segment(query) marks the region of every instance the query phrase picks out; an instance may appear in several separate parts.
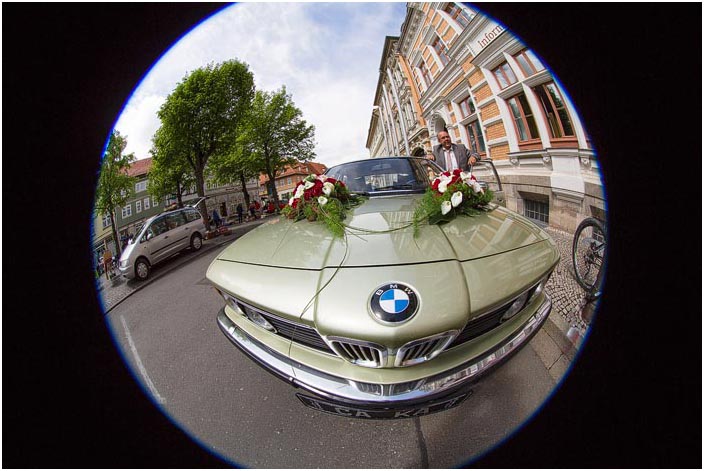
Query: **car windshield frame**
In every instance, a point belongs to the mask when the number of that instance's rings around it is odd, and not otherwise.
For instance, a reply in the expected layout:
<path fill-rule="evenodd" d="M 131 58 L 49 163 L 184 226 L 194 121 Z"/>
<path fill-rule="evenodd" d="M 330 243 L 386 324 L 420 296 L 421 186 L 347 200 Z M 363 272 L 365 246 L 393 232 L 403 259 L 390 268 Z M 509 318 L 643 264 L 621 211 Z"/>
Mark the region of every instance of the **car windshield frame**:
<path fill-rule="evenodd" d="M 324 175 L 343 182 L 351 193 L 368 196 L 380 196 L 384 195 L 424 193 L 436 176 L 442 173 L 442 169 L 432 161 L 423 157 L 393 156 L 358 160 L 337 165 L 328 169 Z"/>

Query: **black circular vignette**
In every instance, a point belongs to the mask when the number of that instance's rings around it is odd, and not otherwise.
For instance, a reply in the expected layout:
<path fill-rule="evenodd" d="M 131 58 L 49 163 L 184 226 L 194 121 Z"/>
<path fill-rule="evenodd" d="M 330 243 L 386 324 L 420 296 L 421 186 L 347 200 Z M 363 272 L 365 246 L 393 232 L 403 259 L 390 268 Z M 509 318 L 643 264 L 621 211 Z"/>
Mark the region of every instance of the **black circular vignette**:
<path fill-rule="evenodd" d="M 483 3 L 476 6 L 498 19 L 541 57 L 563 85 L 581 116 L 602 164 L 609 211 L 610 251 L 605 291 L 592 330 L 569 375 L 537 415 L 509 439 L 467 466 L 491 468 L 538 467 L 701 467 L 701 321 L 700 278 L 686 273 L 692 262 L 700 271 L 700 219 L 692 202 L 701 194 L 700 177 L 678 176 L 677 168 L 694 159 L 701 165 L 701 121 L 686 118 L 701 99 L 701 4 L 636 4 L 640 14 L 653 20 L 646 22 L 633 18 L 634 4 L 590 3 Z M 115 120 L 138 82 L 172 43 L 226 4 L 4 4 L 3 8 L 4 190 L 5 203 L 4 260 L 5 283 L 3 354 L 4 463 L 5 467 L 216 468 L 232 466 L 201 448 L 167 419 L 139 387 L 116 350 L 105 324 L 92 279 L 90 227 L 99 156 Z M 669 96 L 671 86 L 684 91 L 692 100 Z"/>

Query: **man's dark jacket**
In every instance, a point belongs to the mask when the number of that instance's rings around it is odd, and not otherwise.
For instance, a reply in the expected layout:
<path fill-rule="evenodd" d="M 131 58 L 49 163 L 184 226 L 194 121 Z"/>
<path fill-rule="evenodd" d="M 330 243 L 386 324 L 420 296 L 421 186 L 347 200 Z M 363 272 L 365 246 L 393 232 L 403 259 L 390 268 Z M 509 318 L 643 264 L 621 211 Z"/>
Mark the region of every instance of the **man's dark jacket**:
<path fill-rule="evenodd" d="M 471 152 L 462 144 L 451 143 L 451 147 L 457 160 L 459 168 L 464 171 L 469 170 L 468 160 Z M 445 159 L 445 154 L 441 144 L 439 144 L 433 147 L 433 154 L 435 157 L 435 162 L 444 170 L 449 170 L 449 164 Z M 479 155 L 474 154 L 475 158 L 479 161 Z"/>

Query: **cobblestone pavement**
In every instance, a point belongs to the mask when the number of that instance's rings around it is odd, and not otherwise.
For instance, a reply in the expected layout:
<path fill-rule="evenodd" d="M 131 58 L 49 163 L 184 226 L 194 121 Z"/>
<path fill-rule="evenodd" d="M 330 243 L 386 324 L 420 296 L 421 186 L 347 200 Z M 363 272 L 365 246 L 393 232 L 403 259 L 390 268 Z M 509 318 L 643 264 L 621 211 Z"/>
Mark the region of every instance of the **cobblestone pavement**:
<path fill-rule="evenodd" d="M 562 332 L 575 347 L 579 346 L 588 328 L 588 321 L 595 306 L 586 304 L 584 292 L 575 280 L 571 264 L 571 254 L 572 234 L 551 228 L 545 228 L 555 241 L 562 257 L 546 287 L 546 291 L 551 297 L 553 304 L 553 311 L 550 316 L 557 329 Z M 231 226 L 232 234 L 203 241 L 203 248 L 197 254 L 189 252 L 172 258 L 155 267 L 148 282 L 141 282 L 118 277 L 108 281 L 103 274 L 96 282 L 106 313 L 134 292 L 144 287 L 170 270 L 188 261 L 206 251 L 212 250 L 233 241 L 266 220 L 262 219 Z"/>
<path fill-rule="evenodd" d="M 553 304 L 553 312 L 559 314 L 569 328 L 573 328 L 576 333 L 582 337 L 586 333 L 594 306 L 588 304 L 585 297 L 585 292 L 576 281 L 572 264 L 572 246 L 573 234 L 546 227 L 546 232 L 548 232 L 556 243 L 561 256 L 561 259 L 546 286 L 546 291 L 551 297 Z"/>

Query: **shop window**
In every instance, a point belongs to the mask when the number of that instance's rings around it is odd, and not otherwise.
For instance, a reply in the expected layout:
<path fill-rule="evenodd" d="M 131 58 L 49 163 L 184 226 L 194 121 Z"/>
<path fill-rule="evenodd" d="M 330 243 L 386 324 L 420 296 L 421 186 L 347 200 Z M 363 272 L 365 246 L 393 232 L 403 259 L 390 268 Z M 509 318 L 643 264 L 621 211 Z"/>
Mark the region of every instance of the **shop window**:
<path fill-rule="evenodd" d="M 492 71 L 497 80 L 501 88 L 504 89 L 513 84 L 517 82 L 517 78 L 508 63 L 505 62 Z"/>
<path fill-rule="evenodd" d="M 550 133 L 553 138 L 571 137 L 575 135 L 574 129 L 568 112 L 564 104 L 564 102 L 554 82 L 550 82 L 534 88 L 535 93 L 539 98 L 549 124 Z"/>
<path fill-rule="evenodd" d="M 510 98 L 507 102 L 511 111 L 516 130 L 518 135 L 519 141 L 526 141 L 540 138 L 539 135 L 533 114 L 531 109 L 524 94 L 522 93 L 514 97 Z"/>

